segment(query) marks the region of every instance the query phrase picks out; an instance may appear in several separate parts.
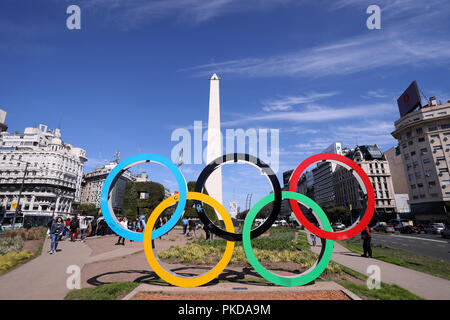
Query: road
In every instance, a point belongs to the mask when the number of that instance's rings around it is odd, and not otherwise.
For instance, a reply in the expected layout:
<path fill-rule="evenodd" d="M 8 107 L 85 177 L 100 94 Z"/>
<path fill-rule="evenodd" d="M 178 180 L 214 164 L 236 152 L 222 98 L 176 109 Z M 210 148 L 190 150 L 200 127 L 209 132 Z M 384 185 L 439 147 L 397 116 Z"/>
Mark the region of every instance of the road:
<path fill-rule="evenodd" d="M 398 235 L 382 234 L 372 233 L 372 242 L 375 244 L 382 244 L 382 245 L 415 253 L 434 258 L 442 260 L 450 261 L 450 240 L 441 238 L 439 235 L 419 234 L 405 235 L 402 234 Z"/>

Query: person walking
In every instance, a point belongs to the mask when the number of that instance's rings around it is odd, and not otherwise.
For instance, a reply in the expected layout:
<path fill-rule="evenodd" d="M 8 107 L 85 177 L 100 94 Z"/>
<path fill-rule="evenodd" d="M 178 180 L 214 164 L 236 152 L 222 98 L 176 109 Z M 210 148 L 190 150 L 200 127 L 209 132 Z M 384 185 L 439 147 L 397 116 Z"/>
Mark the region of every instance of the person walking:
<path fill-rule="evenodd" d="M 70 222 L 71 222 L 70 218 L 67 218 L 65 221 L 65 228 L 64 233 L 65 231 L 64 240 L 65 240 L 69 238 L 70 236 Z"/>
<path fill-rule="evenodd" d="M 204 223 L 203 228 L 205 232 L 205 240 L 209 240 L 210 238 L 210 232 L 207 228 L 205 224 Z"/>
<path fill-rule="evenodd" d="M 119 223 L 120 226 L 126 230 L 128 229 L 128 224 L 127 219 L 125 216 Z M 119 236 L 117 243 L 114 245 L 125 245 L 125 238 L 121 236 Z"/>
<path fill-rule="evenodd" d="M 317 242 L 317 236 L 315 234 L 311 233 L 311 238 L 313 246 L 315 247 Z"/>
<path fill-rule="evenodd" d="M 58 217 L 56 221 L 52 223 L 50 229 L 51 243 L 51 247 L 49 253 L 52 254 L 56 252 L 59 239 L 63 234 L 65 226 L 65 225 L 62 218 Z"/>
<path fill-rule="evenodd" d="M 364 251 L 363 255 L 360 256 L 364 257 L 368 257 L 372 258 L 371 238 L 371 231 L 369 226 L 367 226 L 361 233 L 361 237 L 363 240 L 363 251 Z"/>
<path fill-rule="evenodd" d="M 81 242 L 85 242 L 86 230 L 87 232 L 88 224 L 88 218 L 85 216 L 81 216 L 80 219 L 79 223 L 81 235 L 80 240 Z"/>
<path fill-rule="evenodd" d="M 183 235 L 186 235 L 187 228 L 188 224 L 188 220 L 185 216 L 182 221 L 183 231 Z"/>
<path fill-rule="evenodd" d="M 76 241 L 77 237 L 78 227 L 79 229 L 79 223 L 78 216 L 76 213 L 74 217 L 72 217 L 70 224 L 70 230 L 71 232 L 70 237 L 72 242 Z"/>
<path fill-rule="evenodd" d="M 191 235 L 192 230 L 194 235 L 196 238 L 196 226 L 195 221 L 191 218 L 189 218 L 188 223 L 188 229 L 189 227 L 188 231 L 187 236 L 191 236 Z"/>

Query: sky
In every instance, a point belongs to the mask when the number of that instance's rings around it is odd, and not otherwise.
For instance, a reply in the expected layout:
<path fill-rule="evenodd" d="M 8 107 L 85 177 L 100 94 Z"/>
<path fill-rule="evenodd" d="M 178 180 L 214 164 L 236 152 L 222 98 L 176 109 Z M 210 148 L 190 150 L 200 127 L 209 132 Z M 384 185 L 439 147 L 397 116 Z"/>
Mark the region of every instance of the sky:
<path fill-rule="evenodd" d="M 280 147 L 278 176 L 282 184 L 282 172 L 294 168 L 303 160 L 337 141 L 348 147 L 366 144 L 378 144 L 384 152 L 397 143 L 390 134 L 399 115 L 396 100 L 414 79 L 426 97 L 435 96 L 444 102 L 450 99 L 450 19 L 450 2 L 446 0 L 370 0 L 305 1 L 301 0 L 127 0 L 2 0 L 0 4 L 0 108 L 8 112 L 7 123 L 10 133 L 43 123 L 53 128 L 61 127 L 63 141 L 87 150 L 86 172 L 112 159 L 115 151 L 120 150 L 122 159 L 140 153 L 155 153 L 170 158 L 175 142 L 171 141 L 171 133 L 178 128 L 192 129 L 195 120 L 208 124 L 209 78 L 215 72 L 222 78 L 220 84 L 222 129 L 279 129 Z M 224 169 L 224 205 L 234 198 L 244 209 L 246 195 L 253 192 L 253 203 L 271 190 L 268 182 L 254 167 L 226 165 Z M 169 171 L 156 164 L 134 168 L 135 172 L 147 170 L 151 179 L 162 183 L 172 191 L 177 189 L 175 180 Z M 81 30 L 70 30 L 66 27 L 67 7 L 73 3 L 81 8 Z M 381 30 L 369 30 L 366 25 L 368 5 L 381 6 Z M 182 169 L 187 181 L 196 180 L 204 165 L 185 165 Z"/>

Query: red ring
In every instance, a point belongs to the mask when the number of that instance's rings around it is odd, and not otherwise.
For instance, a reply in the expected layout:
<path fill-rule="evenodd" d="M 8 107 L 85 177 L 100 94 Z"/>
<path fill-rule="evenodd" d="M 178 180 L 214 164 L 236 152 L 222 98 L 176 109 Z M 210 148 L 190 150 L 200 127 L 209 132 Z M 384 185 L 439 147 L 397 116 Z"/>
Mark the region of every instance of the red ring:
<path fill-rule="evenodd" d="M 321 238 L 332 240 L 343 240 L 351 238 L 359 234 L 368 225 L 372 218 L 375 207 L 375 197 L 372 183 L 367 175 L 358 164 L 347 157 L 331 153 L 322 153 L 310 157 L 303 161 L 294 171 L 291 177 L 288 191 L 297 192 L 297 186 L 301 175 L 310 165 L 323 160 L 334 160 L 345 164 L 351 167 L 362 179 L 367 191 L 368 199 L 367 207 L 363 219 L 352 228 L 339 232 L 331 232 L 320 229 L 309 222 L 302 212 L 296 200 L 292 199 L 289 200 L 292 209 L 299 222 L 309 231 Z"/>

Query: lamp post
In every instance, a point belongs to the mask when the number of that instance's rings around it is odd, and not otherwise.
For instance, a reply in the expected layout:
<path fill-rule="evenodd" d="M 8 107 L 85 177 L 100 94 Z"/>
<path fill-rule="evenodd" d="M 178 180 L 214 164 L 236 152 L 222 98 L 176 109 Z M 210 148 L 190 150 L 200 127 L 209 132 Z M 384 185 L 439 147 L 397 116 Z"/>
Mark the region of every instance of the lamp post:
<path fill-rule="evenodd" d="M 29 162 L 25 162 L 26 164 L 24 173 L 20 189 L 17 204 L 17 206 L 13 216 L 12 223 L 12 227 L 13 231 L 15 229 L 15 225 L 16 217 L 21 207 L 20 206 L 20 202 L 23 189 L 24 185 L 25 178 L 27 174 L 27 170 Z"/>

